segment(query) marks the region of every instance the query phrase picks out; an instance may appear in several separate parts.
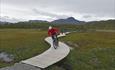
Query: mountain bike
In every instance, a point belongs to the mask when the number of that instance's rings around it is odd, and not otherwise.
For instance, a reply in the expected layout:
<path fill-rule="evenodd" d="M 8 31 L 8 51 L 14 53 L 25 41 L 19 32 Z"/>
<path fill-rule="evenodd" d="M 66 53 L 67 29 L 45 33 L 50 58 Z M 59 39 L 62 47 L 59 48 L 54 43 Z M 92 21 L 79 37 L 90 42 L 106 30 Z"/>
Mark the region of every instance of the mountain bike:
<path fill-rule="evenodd" d="M 58 43 L 58 39 L 57 35 L 53 35 L 53 45 L 54 49 L 58 49 L 56 48 L 60 45 Z"/>

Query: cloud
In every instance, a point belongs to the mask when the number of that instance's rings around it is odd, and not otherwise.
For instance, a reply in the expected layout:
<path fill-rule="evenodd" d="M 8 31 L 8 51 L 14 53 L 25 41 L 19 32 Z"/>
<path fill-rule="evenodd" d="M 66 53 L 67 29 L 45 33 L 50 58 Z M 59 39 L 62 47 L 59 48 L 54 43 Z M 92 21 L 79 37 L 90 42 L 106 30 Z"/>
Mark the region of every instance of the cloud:
<path fill-rule="evenodd" d="M 1 2 L 0 1 L 1 8 L 0 15 L 7 16 L 14 18 L 16 18 L 21 19 L 19 18 L 26 19 L 36 19 L 40 18 L 44 19 L 43 18 L 47 20 L 50 20 L 58 18 L 65 18 L 71 16 L 69 17 L 73 16 L 78 19 L 87 21 L 90 20 L 101 20 L 102 18 L 105 19 L 105 18 L 108 19 L 114 18 L 115 20 L 115 0 L 0 0 Z"/>
<path fill-rule="evenodd" d="M 0 16 L 0 21 L 9 22 L 15 23 L 16 22 L 23 21 L 25 19 L 20 19 L 12 18 L 8 16 Z"/>
<path fill-rule="evenodd" d="M 34 8 L 34 9 L 31 10 L 37 14 L 50 17 L 53 18 L 64 18 L 69 17 L 67 15 L 56 13 L 52 13 L 47 11 L 39 10 Z"/>
<path fill-rule="evenodd" d="M 94 16 L 88 15 L 84 15 L 83 18 L 92 18 Z"/>

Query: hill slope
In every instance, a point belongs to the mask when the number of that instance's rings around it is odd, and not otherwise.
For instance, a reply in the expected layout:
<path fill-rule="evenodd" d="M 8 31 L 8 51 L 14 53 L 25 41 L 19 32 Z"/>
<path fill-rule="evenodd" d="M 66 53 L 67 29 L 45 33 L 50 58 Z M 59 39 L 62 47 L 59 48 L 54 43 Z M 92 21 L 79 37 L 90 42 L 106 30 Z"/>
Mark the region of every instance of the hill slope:
<path fill-rule="evenodd" d="M 105 21 L 98 21 L 88 22 L 83 26 L 89 29 L 113 29 L 111 30 L 115 29 L 115 20 L 109 20 Z"/>
<path fill-rule="evenodd" d="M 82 22 L 83 21 L 76 20 L 75 18 L 71 17 L 70 17 L 66 19 L 58 19 L 51 22 L 51 23 L 62 24 L 78 24 Z"/>

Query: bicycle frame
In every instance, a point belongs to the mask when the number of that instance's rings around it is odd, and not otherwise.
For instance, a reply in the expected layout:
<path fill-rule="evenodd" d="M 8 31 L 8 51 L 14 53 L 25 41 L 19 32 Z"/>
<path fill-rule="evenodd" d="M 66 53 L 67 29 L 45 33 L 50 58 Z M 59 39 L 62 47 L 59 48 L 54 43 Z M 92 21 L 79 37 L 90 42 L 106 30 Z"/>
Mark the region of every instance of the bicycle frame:
<path fill-rule="evenodd" d="M 58 39 L 56 35 L 54 35 L 53 38 L 53 45 L 55 49 L 58 47 Z"/>

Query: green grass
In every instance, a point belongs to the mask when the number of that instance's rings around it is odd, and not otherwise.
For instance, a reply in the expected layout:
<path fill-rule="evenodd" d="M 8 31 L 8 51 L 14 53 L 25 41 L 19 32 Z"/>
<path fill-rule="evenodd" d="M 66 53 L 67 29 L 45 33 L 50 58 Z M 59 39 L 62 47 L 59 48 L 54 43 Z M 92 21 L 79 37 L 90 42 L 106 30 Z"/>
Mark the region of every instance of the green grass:
<path fill-rule="evenodd" d="M 115 70 L 115 33 L 113 32 L 82 32 L 80 33 L 72 33 L 66 36 L 67 37 L 60 38 L 60 40 L 66 43 L 71 47 L 73 48 L 70 53 L 66 58 L 59 62 L 43 70 Z M 15 61 L 11 63 L 7 63 L 0 61 L 0 67 L 2 67 L 6 66 L 11 65 L 24 59 L 26 59 L 39 54 L 43 52 L 44 51 L 49 48 L 48 44 L 44 42 L 43 38 L 44 39 L 47 35 L 47 32 L 45 31 L 34 29 L 0 29 L 0 51 L 4 51 L 13 54 L 15 57 Z"/>
<path fill-rule="evenodd" d="M 70 44 L 70 46 L 74 48 L 74 51 L 73 49 L 67 58 L 67 60 L 66 60 L 69 65 L 70 63 L 70 65 L 72 68 L 72 70 L 85 70 L 83 69 L 88 70 L 114 70 L 115 68 L 115 33 L 105 32 L 94 32 L 90 33 L 73 33 L 62 39 L 69 45 Z M 71 43 L 68 43 L 69 40 Z M 76 44 L 79 46 L 74 45 Z"/>
<path fill-rule="evenodd" d="M 115 70 L 115 33 L 110 32 L 106 33 L 108 32 L 92 32 L 88 33 L 74 33 L 70 34 L 65 37 L 61 38 L 62 42 L 63 41 L 73 48 L 75 49 L 71 50 L 70 54 L 63 60 L 56 64 L 54 65 L 64 69 L 65 70 Z M 52 68 L 54 67 L 52 66 L 48 68 L 45 70 L 49 70 L 51 69 L 56 70 Z"/>
<path fill-rule="evenodd" d="M 2 67 L 6 66 L 11 65 L 22 60 L 32 57 L 39 54 L 43 52 L 47 49 L 49 48 L 48 44 L 44 42 L 44 38 L 47 36 L 47 32 L 46 31 L 42 31 L 35 29 L 0 29 L 0 51 L 2 52 L 6 52 L 14 55 L 15 59 L 13 62 L 9 63 L 7 63 L 0 61 L 0 67 Z"/>

